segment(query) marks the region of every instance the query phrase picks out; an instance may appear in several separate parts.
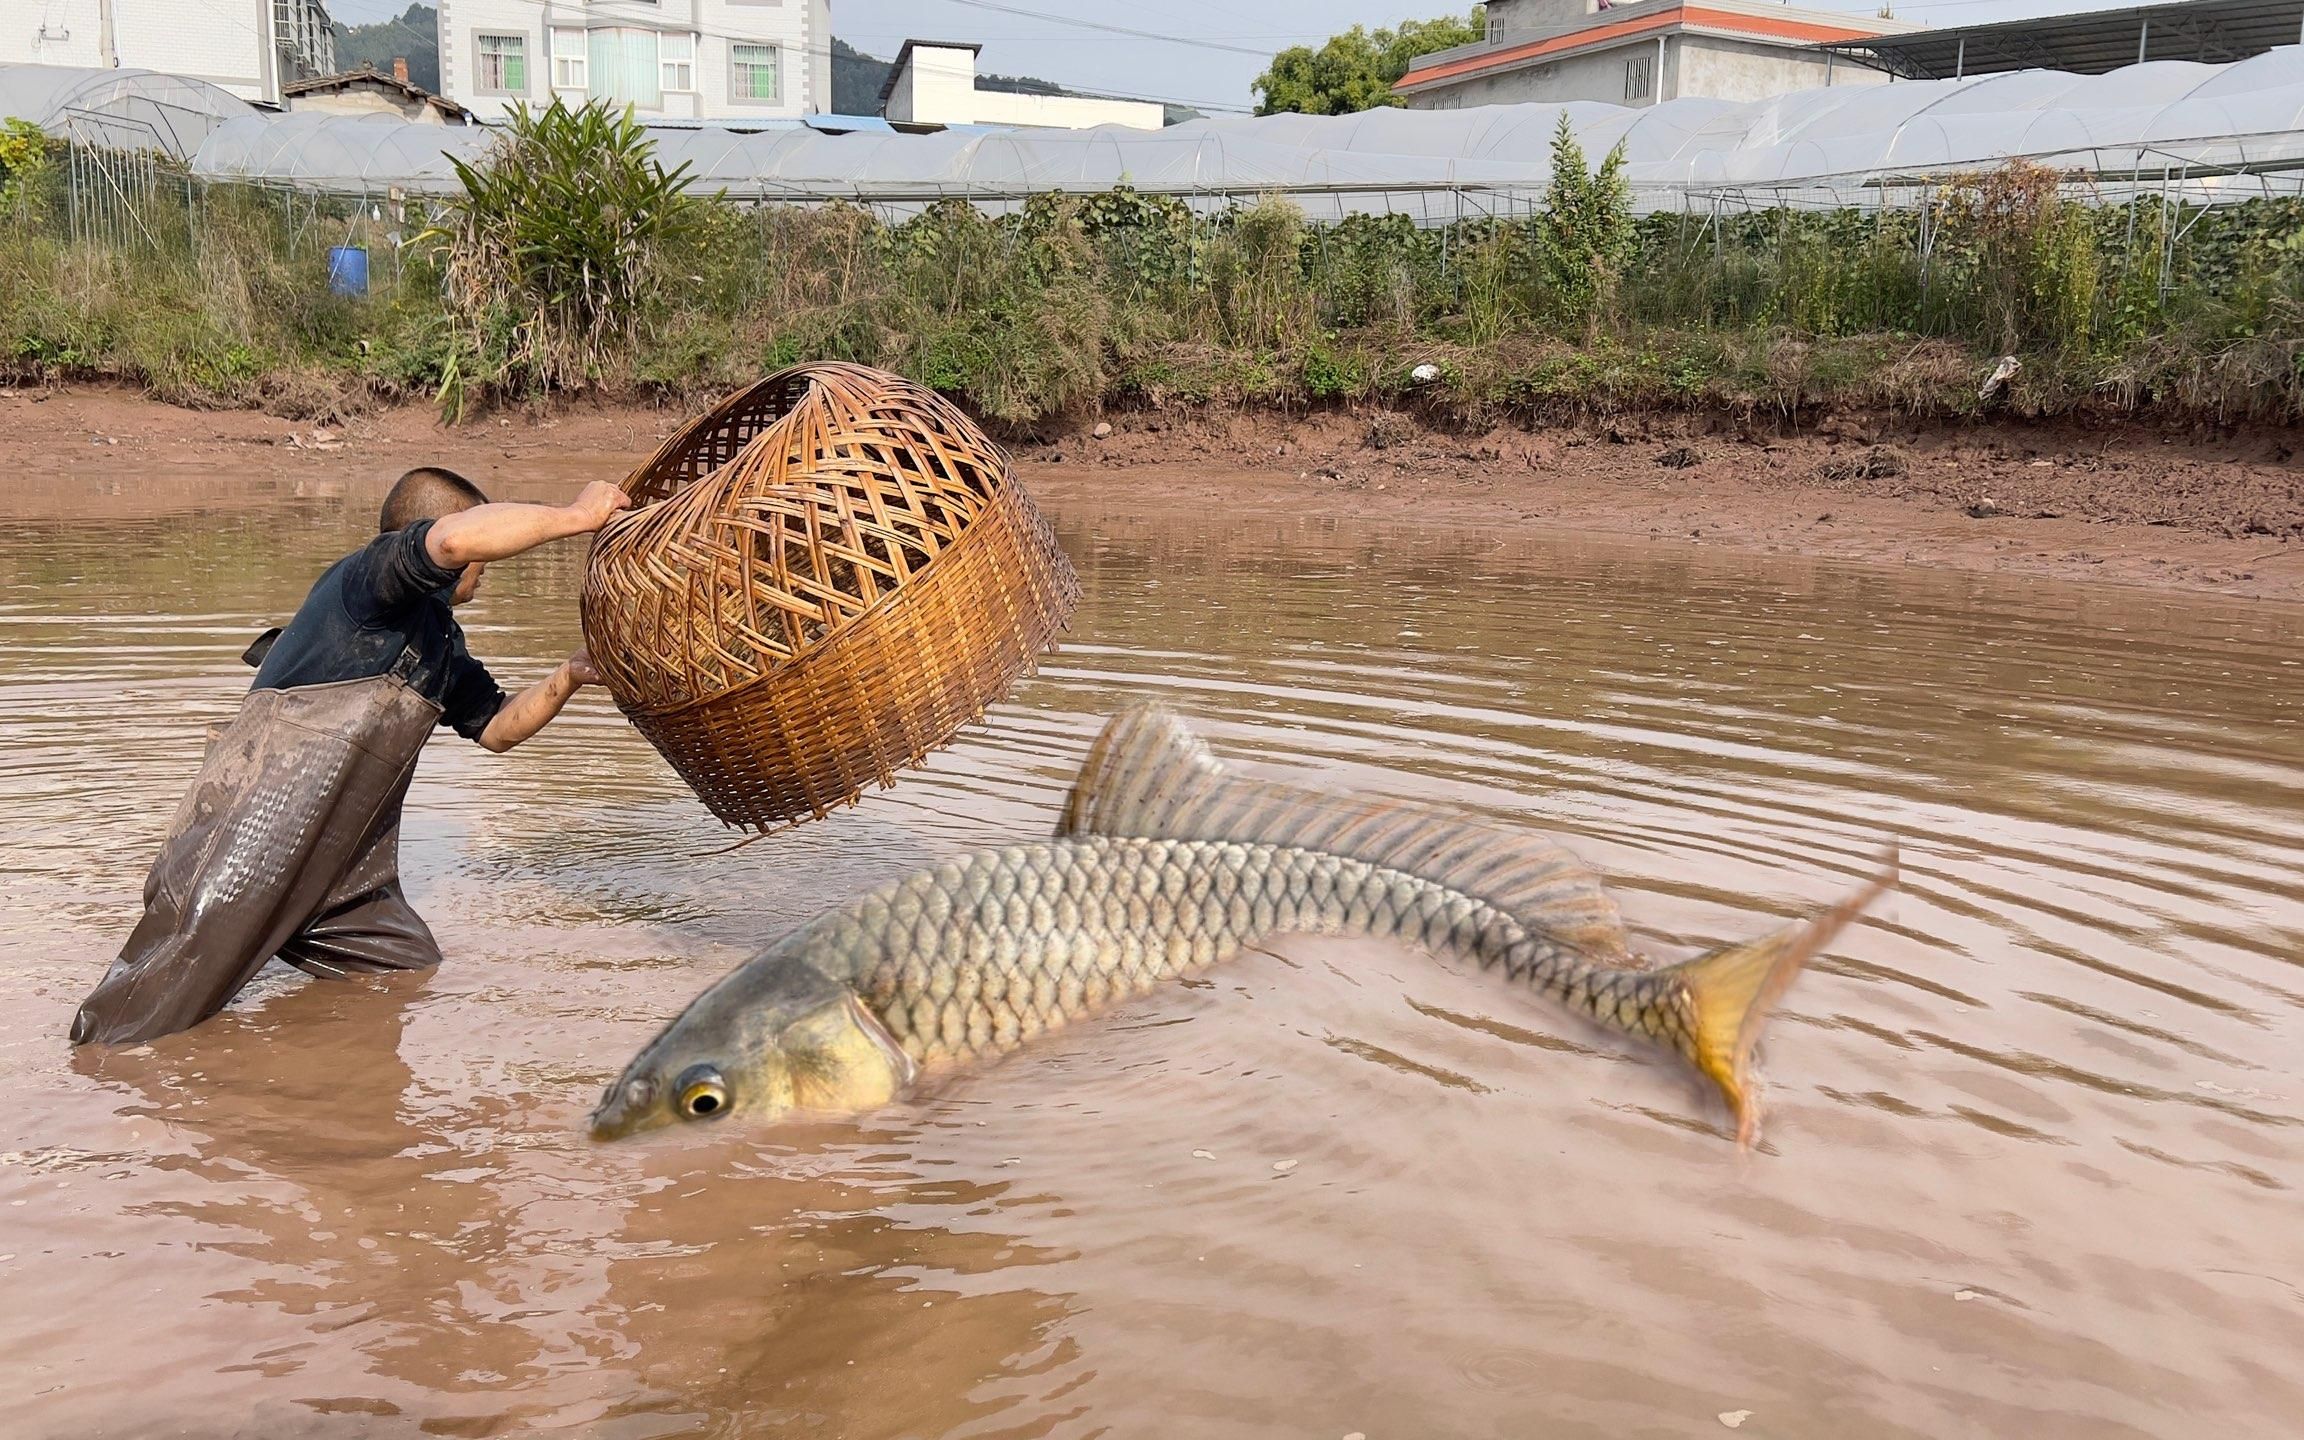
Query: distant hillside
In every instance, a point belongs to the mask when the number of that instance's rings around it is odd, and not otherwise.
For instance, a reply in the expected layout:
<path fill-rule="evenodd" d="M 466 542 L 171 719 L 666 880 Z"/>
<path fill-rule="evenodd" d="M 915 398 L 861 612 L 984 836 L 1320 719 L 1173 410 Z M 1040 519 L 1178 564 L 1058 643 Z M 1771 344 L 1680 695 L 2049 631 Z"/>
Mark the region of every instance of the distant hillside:
<path fill-rule="evenodd" d="M 400 17 L 365 25 L 332 24 L 339 70 L 356 70 L 366 63 L 389 75 L 395 58 L 407 59 L 411 83 L 436 94 L 440 91 L 440 74 L 437 44 L 437 11 L 429 5 L 412 3 Z"/>
<path fill-rule="evenodd" d="M 865 54 L 835 36 L 832 42 L 832 112 L 845 115 L 868 116 L 877 114 L 878 95 L 892 67 L 891 62 Z"/>
<path fill-rule="evenodd" d="M 840 114 L 866 116 L 878 114 L 878 98 L 893 63 L 867 54 L 834 37 L 833 44 L 833 111 Z M 1033 77 L 990 74 L 978 76 L 977 83 L 980 89 L 1009 93 L 1062 96 L 1076 93 L 1049 81 Z M 1172 125 L 1200 117 L 1200 112 L 1185 106 L 1165 105 L 1164 123 Z"/>

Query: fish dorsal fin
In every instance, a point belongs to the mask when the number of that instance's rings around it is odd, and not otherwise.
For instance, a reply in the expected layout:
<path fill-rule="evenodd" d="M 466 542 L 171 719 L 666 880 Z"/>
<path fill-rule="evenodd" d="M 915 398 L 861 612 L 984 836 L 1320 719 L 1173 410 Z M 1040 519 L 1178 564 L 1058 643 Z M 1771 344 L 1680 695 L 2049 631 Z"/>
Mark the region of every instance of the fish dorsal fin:
<path fill-rule="evenodd" d="M 1606 965 L 1634 965 L 1618 909 L 1595 873 L 1551 838 L 1412 802 L 1346 794 L 1235 773 L 1172 711 L 1147 703 L 1115 714 L 1094 742 L 1065 803 L 1056 831 L 1058 838 L 1089 836 L 1275 844 L 1317 850 L 1403 871 L 1474 896 Z"/>

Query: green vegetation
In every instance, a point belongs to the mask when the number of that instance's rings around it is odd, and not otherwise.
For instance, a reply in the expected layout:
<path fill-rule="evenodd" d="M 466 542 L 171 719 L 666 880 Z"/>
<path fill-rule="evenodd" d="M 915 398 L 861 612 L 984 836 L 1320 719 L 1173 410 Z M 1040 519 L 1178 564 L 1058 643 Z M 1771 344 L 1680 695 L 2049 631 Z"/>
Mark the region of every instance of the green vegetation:
<path fill-rule="evenodd" d="M 1486 32 L 1485 6 L 1475 6 L 1466 17 L 1447 16 L 1427 21 L 1404 21 L 1398 28 L 1369 31 L 1358 24 L 1317 47 L 1295 46 L 1276 53 L 1268 69 L 1251 84 L 1259 96 L 1258 115 L 1288 112 L 1334 115 L 1402 104 L 1391 90 L 1416 57 L 1481 40 Z"/>
<path fill-rule="evenodd" d="M 120 376 L 172 401 L 318 414 L 401 397 L 437 397 L 449 413 L 585 393 L 693 400 L 799 358 L 847 358 L 912 374 L 1000 422 L 1023 425 L 1093 405 L 1391 405 L 1452 425 L 1648 408 L 1705 408 L 1797 420 L 1821 407 L 1861 406 L 1948 417 L 1999 404 L 2033 416 L 2094 410 L 2219 420 L 2304 418 L 2304 200 L 2263 199 L 2204 212 L 2146 199 L 2085 207 L 2048 173 L 2016 166 L 1938 188 L 1923 208 L 1632 217 L 1613 164 L 1591 171 L 1563 135 L 1550 195 L 1527 212 L 1421 229 L 1400 215 L 1315 224 L 1280 199 L 1202 215 L 1179 199 L 1131 192 L 1038 197 L 999 217 L 950 200 L 893 223 L 852 205 L 746 207 L 682 196 L 630 122 L 596 108 L 527 117 L 470 177 L 468 198 L 432 214 L 161 177 L 128 227 L 69 224 L 68 171 L 44 142 L 0 152 L 18 198 L 0 211 L 0 378 Z M 327 248 L 349 242 L 371 249 L 373 291 L 358 300 L 327 293 Z M 1982 378 L 2010 353 L 2024 364 L 2007 390 L 1980 398 Z"/>
<path fill-rule="evenodd" d="M 1613 309 L 1624 273 L 1638 252 L 1638 236 L 1631 215 L 1629 188 L 1623 177 L 1624 153 L 1620 143 L 1594 171 L 1562 112 L 1552 146 L 1552 172 L 1544 208 L 1532 225 L 1535 277 L 1557 316 L 1572 323 L 1593 324 Z"/>
<path fill-rule="evenodd" d="M 705 205 L 685 194 L 686 165 L 668 172 L 654 160 L 654 144 L 629 110 L 620 114 L 596 104 L 572 110 L 556 100 L 541 111 L 518 108 L 482 166 L 452 160 L 466 193 L 446 206 L 439 227 L 418 237 L 417 244 L 440 241 L 449 317 L 440 396 L 452 415 L 461 415 L 467 393 L 543 393 L 600 383 L 641 344 L 643 320 L 666 309 L 668 258 L 704 226 Z"/>
<path fill-rule="evenodd" d="M 40 187 L 54 164 L 54 152 L 43 130 L 29 122 L 12 118 L 0 122 L 0 211 L 17 211 Z"/>

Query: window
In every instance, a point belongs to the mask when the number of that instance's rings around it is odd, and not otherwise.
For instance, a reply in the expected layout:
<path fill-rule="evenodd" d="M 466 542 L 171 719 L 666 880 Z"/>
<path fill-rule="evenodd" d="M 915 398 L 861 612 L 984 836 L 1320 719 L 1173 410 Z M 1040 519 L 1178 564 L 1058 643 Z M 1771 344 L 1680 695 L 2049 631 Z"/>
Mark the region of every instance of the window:
<path fill-rule="evenodd" d="M 1653 93 L 1654 77 L 1654 56 L 1642 56 L 1626 62 L 1624 96 L 1627 101 L 1647 98 Z"/>
<path fill-rule="evenodd" d="M 588 32 L 592 96 L 645 110 L 661 109 L 660 35 L 653 30 L 606 28 Z"/>
<path fill-rule="evenodd" d="M 737 43 L 732 46 L 730 99 L 737 102 L 774 103 L 780 98 L 780 51 L 774 45 Z"/>
<path fill-rule="evenodd" d="M 666 33 L 660 36 L 661 88 L 665 91 L 686 92 L 695 90 L 694 67 L 695 35 L 681 33 Z"/>
<path fill-rule="evenodd" d="M 550 32 L 552 55 L 554 88 L 584 91 L 588 85 L 587 41 L 584 29 L 555 28 Z"/>
<path fill-rule="evenodd" d="M 477 89 L 479 94 L 523 96 L 527 94 L 526 36 L 509 34 L 478 34 L 477 39 Z"/>

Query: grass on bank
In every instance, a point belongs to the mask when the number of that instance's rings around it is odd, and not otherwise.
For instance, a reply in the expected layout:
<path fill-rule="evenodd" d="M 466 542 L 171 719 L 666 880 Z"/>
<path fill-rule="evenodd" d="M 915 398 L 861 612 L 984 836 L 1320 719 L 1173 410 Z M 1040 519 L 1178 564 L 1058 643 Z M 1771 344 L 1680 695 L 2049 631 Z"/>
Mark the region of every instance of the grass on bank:
<path fill-rule="evenodd" d="M 905 372 L 1011 425 L 1103 405 L 1400 405 L 1446 425 L 1660 408 L 1719 409 L 1791 419 L 1825 406 L 1956 417 L 1979 409 L 1978 382 L 2003 353 L 2025 362 L 2003 402 L 2034 416 L 2101 411 L 2287 422 L 2304 416 L 2304 203 L 2264 199 L 2201 213 L 2152 200 L 2090 207 L 2053 173 L 2017 165 L 1939 188 L 1925 209 L 1632 217 L 1616 156 L 1591 167 L 1563 125 L 1550 190 L 1534 215 L 1419 228 L 1396 216 L 1314 225 L 1279 198 L 1201 216 L 1176 199 L 1131 192 L 1039 197 L 1000 217 L 951 201 L 891 224 L 853 205 L 748 207 L 686 194 L 629 116 L 555 106 L 508 127 L 459 200 L 427 215 L 178 178 L 153 189 L 127 226 L 75 236 L 58 152 L 35 139 L 0 146 L 0 377 L 121 377 L 173 402 L 318 414 L 421 395 L 450 411 L 586 392 L 693 399 L 800 358 L 845 358 Z M 325 249 L 350 237 L 371 245 L 374 289 L 364 301 L 327 293 Z"/>

